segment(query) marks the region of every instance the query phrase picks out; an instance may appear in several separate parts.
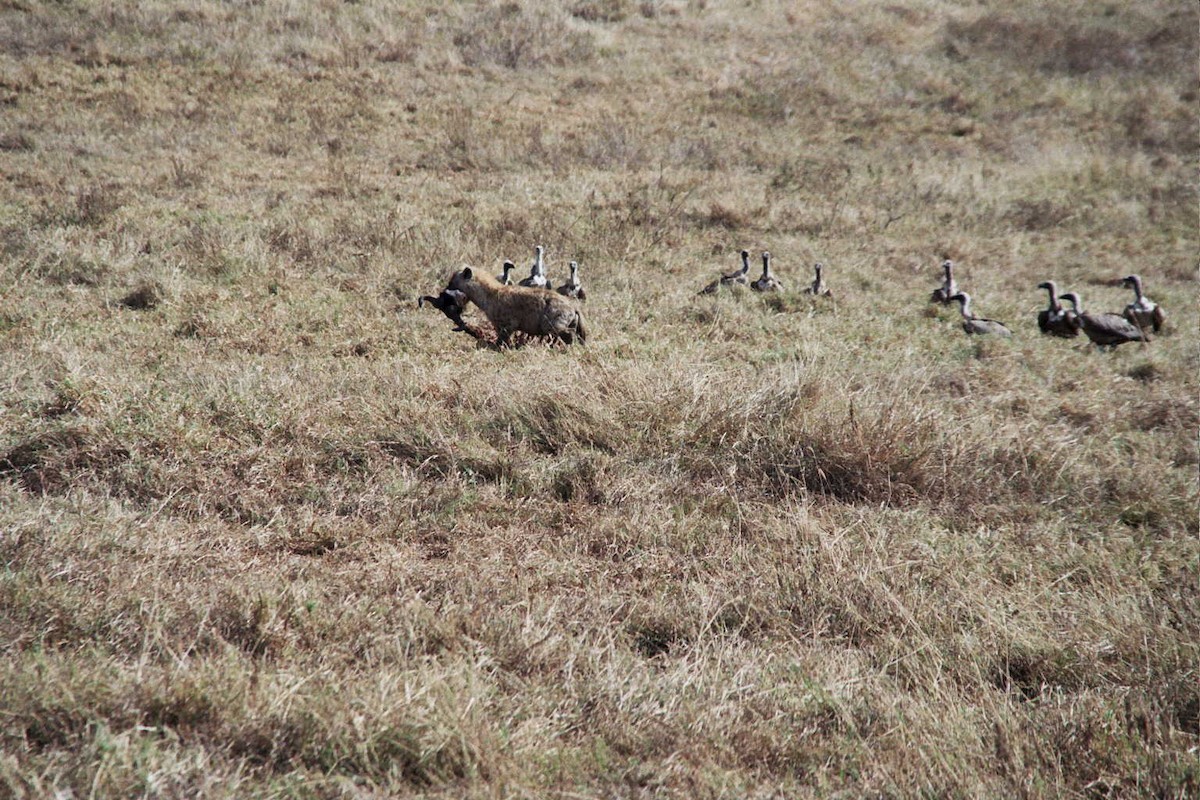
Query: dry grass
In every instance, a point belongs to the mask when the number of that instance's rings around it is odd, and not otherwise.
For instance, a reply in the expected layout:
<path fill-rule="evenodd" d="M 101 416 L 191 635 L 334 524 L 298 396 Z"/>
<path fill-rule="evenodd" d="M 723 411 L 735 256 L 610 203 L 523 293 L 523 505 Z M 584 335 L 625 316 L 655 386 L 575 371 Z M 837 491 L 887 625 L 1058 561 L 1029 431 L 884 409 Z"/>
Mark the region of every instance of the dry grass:
<path fill-rule="evenodd" d="M 1200 793 L 1200 550 L 1197 427 L 1197 9 L 1185 2 L 1035 4 L 621 2 L 396 4 L 0 3 L 0 631 L 0 797 L 780 797 L 854 796 L 1189 797 Z M 588 346 L 480 349 L 415 302 L 463 264 L 495 272 L 506 257 L 525 269 L 538 242 L 556 282 L 576 259 L 588 291 Z M 1041 279 L 1081 291 L 1089 309 L 1118 311 L 1130 298 L 1111 281 L 1135 270 L 1169 313 L 1168 330 L 1151 344 L 1104 353 L 1035 333 Z M 968 340 L 952 312 L 925 304 L 948 256 L 981 314 L 1008 322 L 1012 341 Z M 771 251 L 787 293 L 694 295 L 745 249 Z M 837 303 L 799 295 L 819 259 Z"/>

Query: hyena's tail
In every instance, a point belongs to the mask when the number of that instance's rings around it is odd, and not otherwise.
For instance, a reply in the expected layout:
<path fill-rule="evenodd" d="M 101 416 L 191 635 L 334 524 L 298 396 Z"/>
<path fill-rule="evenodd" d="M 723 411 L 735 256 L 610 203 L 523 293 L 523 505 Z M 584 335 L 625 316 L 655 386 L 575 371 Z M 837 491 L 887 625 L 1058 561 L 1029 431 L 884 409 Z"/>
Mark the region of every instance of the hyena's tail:
<path fill-rule="evenodd" d="M 586 343 L 588 336 L 582 313 L 577 310 L 574 326 L 580 343 Z"/>

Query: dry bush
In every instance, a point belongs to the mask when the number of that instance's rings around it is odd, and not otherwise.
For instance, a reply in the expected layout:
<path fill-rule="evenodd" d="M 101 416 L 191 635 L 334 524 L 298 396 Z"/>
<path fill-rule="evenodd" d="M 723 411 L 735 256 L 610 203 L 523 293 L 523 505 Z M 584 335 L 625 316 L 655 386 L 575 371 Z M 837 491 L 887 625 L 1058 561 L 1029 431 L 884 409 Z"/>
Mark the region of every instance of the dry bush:
<path fill-rule="evenodd" d="M 34 276 L 52 285 L 99 286 L 110 272 L 109 265 L 84 257 L 77 253 L 55 254 L 45 262 L 34 265 L 31 271 Z"/>
<path fill-rule="evenodd" d="M 465 63 L 471 66 L 492 64 L 510 69 L 533 68 L 545 65 L 578 64 L 592 57 L 592 38 L 588 33 L 572 29 L 559 9 L 513 2 L 482 3 L 463 22 L 453 36 L 453 41 Z"/>
<path fill-rule="evenodd" d="M 772 466 L 782 487 L 794 480 L 806 490 L 829 496 L 845 502 L 902 506 L 913 502 L 919 497 L 935 503 L 947 492 L 931 475 L 936 453 L 925 444 L 913 446 L 915 442 L 927 442 L 932 438 L 927 431 L 920 435 L 897 420 L 885 417 L 861 426 L 852 415 L 831 429 L 800 433 L 778 457 L 778 462 Z"/>
<path fill-rule="evenodd" d="M 182 250 L 189 262 L 189 267 L 194 268 L 197 273 L 216 278 L 233 276 L 240 267 L 231 251 L 233 237 L 228 230 L 208 215 L 200 214 L 187 221 L 185 228 L 177 233 L 177 246 Z"/>
<path fill-rule="evenodd" d="M 0 135 L 0 150 L 12 152 L 30 152 L 36 149 L 35 143 L 33 138 L 27 133 L 20 131 L 13 132 L 11 131 Z"/>
<path fill-rule="evenodd" d="M 632 3 L 627 0 L 580 0 L 569 7 L 572 16 L 590 22 L 598 22 L 611 23 L 623 21 L 629 16 Z"/>
<path fill-rule="evenodd" d="M 87 428 L 67 427 L 60 430 L 42 433 L 12 446 L 0 459 L 0 476 L 15 478 L 28 491 L 35 494 L 63 494 L 80 482 L 92 477 L 104 478 L 107 472 L 130 459 L 130 451 L 119 442 Z"/>
<path fill-rule="evenodd" d="M 270 251 L 285 255 L 297 265 L 314 266 L 322 262 L 324 254 L 321 250 L 313 234 L 304 226 L 293 220 L 284 220 L 276 223 L 264 232 L 264 241 Z"/>
<path fill-rule="evenodd" d="M 101 226 L 124 204 L 120 185 L 116 183 L 95 183 L 84 186 L 73 192 L 69 198 L 63 198 L 57 203 L 49 202 L 40 210 L 35 223 L 42 227 L 61 226 Z"/>
<path fill-rule="evenodd" d="M 202 311 L 193 311 L 186 315 L 175 330 L 173 335 L 184 338 L 212 338 L 219 335 L 212 324 L 205 316 Z"/>
<path fill-rule="evenodd" d="M 375 59 L 384 64 L 392 63 L 415 64 L 421 51 L 421 38 L 415 26 L 390 37 L 386 38 L 375 47 Z"/>
<path fill-rule="evenodd" d="M 1074 74 L 1081 74 L 1104 68 L 1128 68 L 1137 62 L 1132 39 L 1123 31 L 1111 28 L 1105 29 L 1085 28 L 1074 22 L 1065 23 L 1058 19 L 1027 20 L 993 12 L 968 23 L 952 22 L 947 26 L 948 46 L 955 49 L 958 40 L 987 53 L 1028 58 L 1044 69 L 1059 70 Z"/>
<path fill-rule="evenodd" d="M 180 189 L 193 189 L 202 185 L 205 175 L 202 164 L 190 163 L 179 157 L 172 157 L 170 174 L 173 185 Z"/>
<path fill-rule="evenodd" d="M 728 207 L 718 202 L 713 202 L 710 206 L 708 212 L 699 218 L 701 223 L 708 226 L 717 227 L 733 230 L 751 227 L 752 223 L 750 216 L 740 211 Z"/>

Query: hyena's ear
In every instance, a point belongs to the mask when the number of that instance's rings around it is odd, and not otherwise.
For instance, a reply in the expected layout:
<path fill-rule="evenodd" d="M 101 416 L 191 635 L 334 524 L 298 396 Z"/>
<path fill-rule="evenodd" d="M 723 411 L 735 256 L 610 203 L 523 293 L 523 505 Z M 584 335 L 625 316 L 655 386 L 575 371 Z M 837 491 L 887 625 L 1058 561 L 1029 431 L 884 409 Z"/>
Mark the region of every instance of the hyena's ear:
<path fill-rule="evenodd" d="M 464 280 L 472 280 L 472 271 L 470 267 L 465 267 L 461 273 Z"/>

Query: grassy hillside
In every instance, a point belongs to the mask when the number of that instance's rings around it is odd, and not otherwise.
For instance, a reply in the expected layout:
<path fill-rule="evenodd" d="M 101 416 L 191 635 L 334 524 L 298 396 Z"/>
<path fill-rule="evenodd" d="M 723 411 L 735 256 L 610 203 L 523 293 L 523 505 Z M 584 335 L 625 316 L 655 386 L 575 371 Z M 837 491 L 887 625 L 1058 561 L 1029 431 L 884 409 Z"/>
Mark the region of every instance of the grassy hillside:
<path fill-rule="evenodd" d="M 584 0 L 547 3 L 8 2 L 0 15 L 0 797 L 1193 797 L 1200 793 L 1200 577 L 1197 301 L 1200 12 L 1193 2 L 773 2 Z M 526 271 L 538 243 L 557 282 L 579 261 L 591 338 L 586 347 L 483 349 L 416 302 L 464 264 L 495 273 L 507 257 Z M 1090 310 L 1120 310 L 1133 296 L 1112 282 L 1135 271 L 1170 315 L 1163 336 L 1110 353 L 1037 333 L 1042 279 L 1079 292 Z M 745 249 L 772 252 L 785 293 L 695 295 Z M 1009 323 L 1011 341 L 966 337 L 955 312 L 926 302 L 948 256 L 979 314 Z M 801 296 L 815 260 L 825 263 L 834 303 Z"/>

